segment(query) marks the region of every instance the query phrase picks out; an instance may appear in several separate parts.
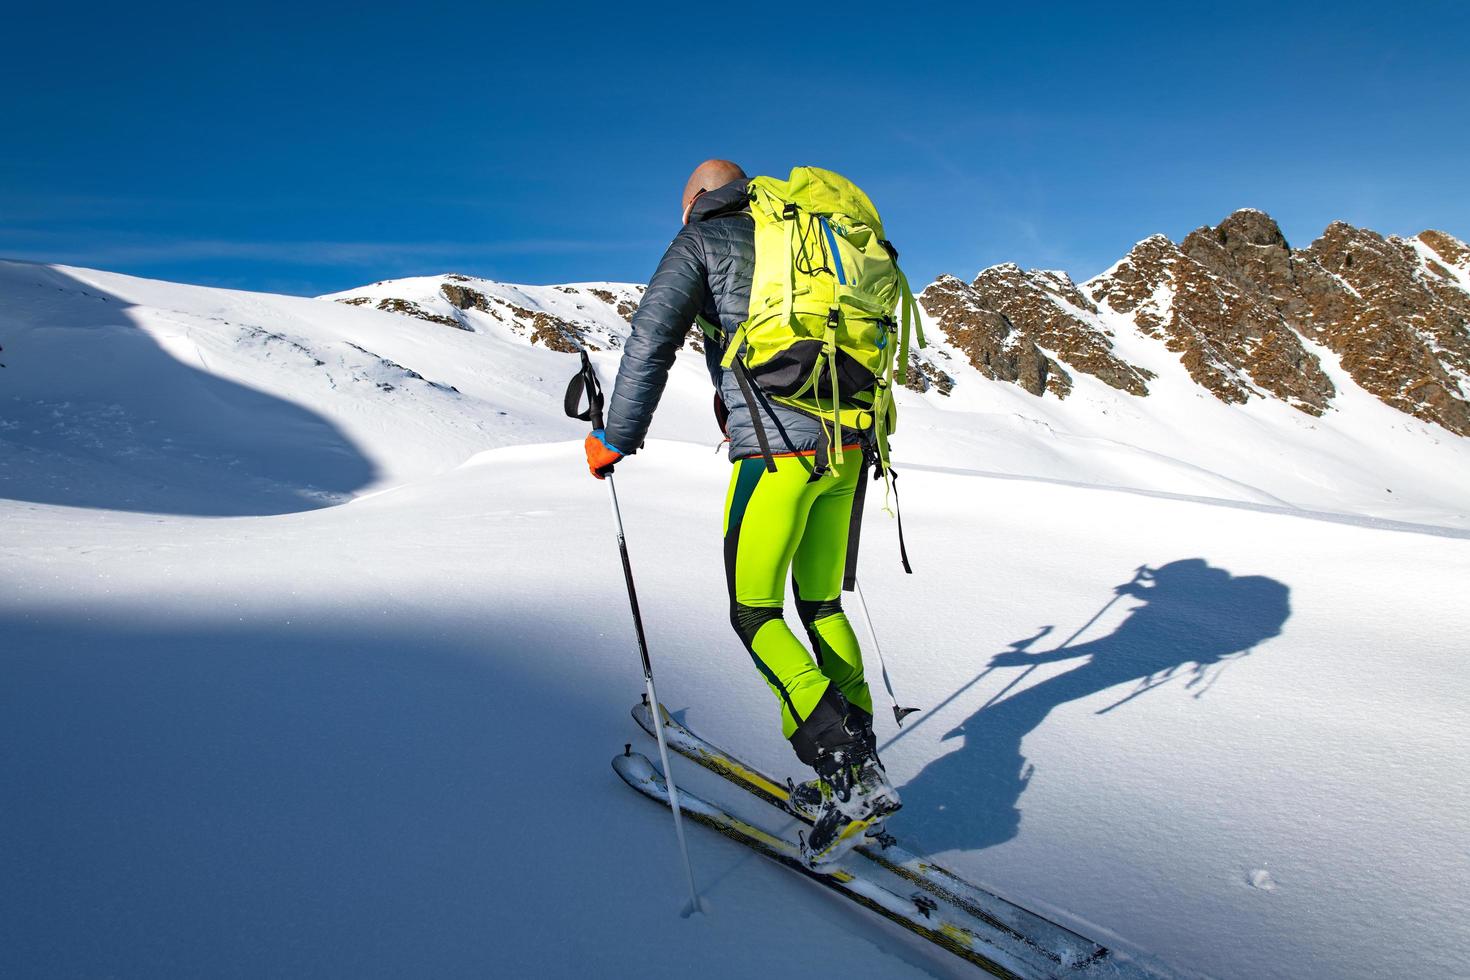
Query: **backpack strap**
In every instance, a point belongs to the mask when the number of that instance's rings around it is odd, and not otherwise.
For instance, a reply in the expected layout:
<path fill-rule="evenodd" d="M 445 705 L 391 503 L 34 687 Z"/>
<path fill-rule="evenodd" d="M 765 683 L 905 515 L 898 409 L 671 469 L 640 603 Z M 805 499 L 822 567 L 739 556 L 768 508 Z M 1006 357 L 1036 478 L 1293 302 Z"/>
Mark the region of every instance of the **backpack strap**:
<path fill-rule="evenodd" d="M 700 328 L 706 339 L 720 344 L 724 343 L 723 331 L 716 325 L 712 323 L 701 315 L 696 314 L 696 323 Z"/>
<path fill-rule="evenodd" d="M 822 421 L 823 434 L 827 441 L 826 454 L 819 454 L 823 464 L 814 469 L 811 479 L 814 481 L 827 471 L 829 459 L 832 472 L 837 473 L 843 459 L 840 393 L 836 359 L 837 349 L 837 333 L 841 320 L 840 308 L 835 307 L 830 310 L 827 320 L 823 343 L 832 398 L 832 416 L 830 432 L 824 417 Z M 820 401 L 819 393 L 814 393 L 819 405 Z"/>
<path fill-rule="evenodd" d="M 899 362 L 896 373 L 897 380 L 901 384 L 906 383 L 909 358 L 909 339 L 912 331 L 920 348 L 926 346 L 916 300 L 913 296 L 907 278 L 895 262 L 895 271 L 898 276 L 900 290 L 901 322 L 900 342 L 897 357 Z"/>
<path fill-rule="evenodd" d="M 886 473 L 894 497 L 894 511 L 897 524 L 898 537 L 900 549 L 901 564 L 906 574 L 913 574 L 906 551 L 901 516 L 901 508 L 899 504 L 897 489 L 897 474 L 890 466 Z"/>
<path fill-rule="evenodd" d="M 799 218 L 799 208 L 794 204 L 785 204 L 782 215 L 786 230 L 786 253 L 783 308 L 783 322 L 790 324 L 794 319 L 794 281 L 796 258 L 795 252 L 796 230 Z"/>
<path fill-rule="evenodd" d="M 753 387 L 743 362 L 737 362 L 733 371 L 745 401 L 765 464 L 766 470 L 770 473 L 775 474 L 777 470 L 764 425 L 761 419 L 761 410 L 753 391 Z"/>
<path fill-rule="evenodd" d="M 825 476 L 832 468 L 830 464 L 830 456 L 827 443 L 819 443 L 814 453 L 812 470 L 806 483 L 815 483 Z M 824 422 L 824 438 L 826 437 L 825 426 Z"/>
<path fill-rule="evenodd" d="M 744 341 L 745 325 L 743 323 L 730 340 L 721 362 L 723 368 L 732 370 L 749 412 L 758 443 L 768 472 L 775 473 L 776 467 L 766 431 L 761 419 L 760 409 L 744 364 L 737 356 Z M 700 315 L 695 318 L 703 331 L 712 341 L 722 338 L 720 329 Z"/>
<path fill-rule="evenodd" d="M 866 450 L 863 456 L 862 471 L 859 476 L 855 489 L 849 528 L 842 591 L 851 591 L 855 590 L 857 561 L 860 542 L 862 515 L 865 501 L 867 468 L 870 461 L 875 462 Z M 875 467 L 874 476 L 878 475 Z"/>
<path fill-rule="evenodd" d="M 728 345 L 721 360 L 721 368 L 730 369 L 735 363 L 740 349 L 744 342 L 748 321 L 739 326 L 734 334 L 729 340 Z"/>
<path fill-rule="evenodd" d="M 899 362 L 896 373 L 898 384 L 904 384 L 907 379 L 909 340 L 911 330 L 915 333 L 918 346 L 922 348 L 926 346 L 917 304 L 906 276 L 898 265 L 898 250 L 887 239 L 880 239 L 879 244 L 888 254 L 898 278 L 899 292 L 899 302 L 901 309 L 901 331 L 899 348 L 897 355 Z"/>

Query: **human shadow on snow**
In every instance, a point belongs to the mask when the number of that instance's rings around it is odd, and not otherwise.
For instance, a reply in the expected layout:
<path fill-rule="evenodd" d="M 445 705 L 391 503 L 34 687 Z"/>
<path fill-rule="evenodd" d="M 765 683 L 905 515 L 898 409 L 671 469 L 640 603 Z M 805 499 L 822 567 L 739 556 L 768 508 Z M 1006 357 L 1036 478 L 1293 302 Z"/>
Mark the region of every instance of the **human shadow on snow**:
<path fill-rule="evenodd" d="M 270 515 L 310 510 L 338 503 L 376 478 L 376 466 L 336 425 L 309 409 L 186 363 L 167 352 L 133 321 L 127 301 L 51 266 L 0 262 L 0 285 L 7 307 L 3 322 L 8 367 L 0 381 L 0 497 L 39 503 L 133 511 L 208 516 Z M 207 329 L 235 330 L 283 367 L 301 359 L 320 369 L 322 362 L 300 345 L 259 325 L 221 322 Z M 191 329 L 194 318 L 181 313 L 181 329 Z"/>
<path fill-rule="evenodd" d="M 1052 632 L 1049 626 L 992 658 L 986 671 L 1009 667 L 1027 667 L 944 739 L 963 738 L 961 747 L 929 763 L 902 788 L 905 830 L 932 851 L 985 848 L 1016 837 L 1020 821 L 1018 802 L 1032 776 L 1021 743 L 1058 705 L 1114 690 L 1117 696 L 1097 712 L 1103 714 L 1163 683 L 1187 674 L 1186 685 L 1202 696 L 1227 661 L 1250 653 L 1256 645 L 1279 634 L 1290 613 L 1288 586 L 1265 576 L 1237 576 L 1198 557 L 1171 562 L 1156 569 L 1141 567 L 1132 580 L 1115 588 L 1109 606 L 1125 595 L 1142 601 L 1110 635 L 1073 645 L 1069 640 L 1051 650 L 1031 654 L 1029 647 Z M 1036 666 L 1071 660 L 1078 666 L 1027 686 Z"/>

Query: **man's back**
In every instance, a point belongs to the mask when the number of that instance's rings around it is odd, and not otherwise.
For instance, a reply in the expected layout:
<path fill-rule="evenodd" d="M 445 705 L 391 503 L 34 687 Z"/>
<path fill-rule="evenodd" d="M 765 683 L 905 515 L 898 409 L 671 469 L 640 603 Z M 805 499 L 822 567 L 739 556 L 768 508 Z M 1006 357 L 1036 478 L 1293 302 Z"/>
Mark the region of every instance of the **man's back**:
<path fill-rule="evenodd" d="M 629 452 L 641 445 L 675 356 L 697 315 L 719 327 L 724 337 L 731 337 L 748 315 L 755 266 L 754 223 L 749 211 L 745 180 L 741 179 L 700 195 L 690 209 L 688 222 L 669 246 L 633 318 L 633 331 L 627 343 L 611 401 L 605 430 L 607 443 Z M 725 347 L 705 341 L 705 355 L 710 373 L 729 415 L 726 427 L 732 461 L 762 454 L 749 410 L 733 372 L 719 366 Z M 772 450 L 779 453 L 812 452 L 826 440 L 818 420 L 770 402 L 755 392 Z"/>

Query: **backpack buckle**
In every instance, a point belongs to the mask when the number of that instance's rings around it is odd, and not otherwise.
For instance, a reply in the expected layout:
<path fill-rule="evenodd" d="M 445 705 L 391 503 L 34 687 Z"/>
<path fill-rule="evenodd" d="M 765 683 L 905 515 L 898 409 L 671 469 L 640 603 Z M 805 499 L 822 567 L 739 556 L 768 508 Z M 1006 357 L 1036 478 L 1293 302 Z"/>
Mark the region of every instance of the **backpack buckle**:
<path fill-rule="evenodd" d="M 793 203 L 787 203 L 784 208 L 782 216 L 784 220 L 793 220 L 797 217 L 798 209 L 797 205 Z"/>

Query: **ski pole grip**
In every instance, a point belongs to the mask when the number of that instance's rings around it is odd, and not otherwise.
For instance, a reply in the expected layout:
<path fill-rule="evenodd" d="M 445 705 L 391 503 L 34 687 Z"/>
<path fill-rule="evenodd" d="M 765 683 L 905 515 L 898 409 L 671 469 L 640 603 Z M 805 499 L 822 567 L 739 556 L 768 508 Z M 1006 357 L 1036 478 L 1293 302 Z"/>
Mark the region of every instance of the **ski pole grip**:
<path fill-rule="evenodd" d="M 568 417 L 591 422 L 593 429 L 602 429 L 604 425 L 602 412 L 603 398 L 596 372 L 587 353 L 584 349 L 579 351 L 582 365 L 579 371 L 569 382 L 564 399 L 564 411 Z M 584 392 L 587 397 L 588 406 L 585 410 L 580 407 Z"/>

